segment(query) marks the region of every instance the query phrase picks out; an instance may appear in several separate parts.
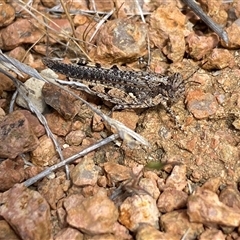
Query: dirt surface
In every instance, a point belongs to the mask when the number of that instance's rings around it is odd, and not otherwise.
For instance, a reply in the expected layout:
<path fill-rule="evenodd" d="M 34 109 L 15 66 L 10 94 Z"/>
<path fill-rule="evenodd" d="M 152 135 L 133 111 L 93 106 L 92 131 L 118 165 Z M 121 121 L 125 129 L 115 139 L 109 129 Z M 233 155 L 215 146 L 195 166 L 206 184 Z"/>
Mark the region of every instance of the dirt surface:
<path fill-rule="evenodd" d="M 185 93 L 170 107 L 181 127 L 179 128 L 171 115 L 161 105 L 146 109 L 130 109 L 113 112 L 111 116 L 142 136 L 150 143 L 150 147 L 139 144 L 130 145 L 127 138 L 119 139 L 88 154 L 69 165 L 70 179 L 67 179 L 65 169 L 61 168 L 27 188 L 23 182 L 60 161 L 58 152 L 46 130 L 35 115 L 31 113 L 23 99 L 19 96 L 12 112 L 9 112 L 10 101 L 16 88 L 11 79 L 1 73 L 0 94 L 0 239 L 135 239 L 139 240 L 160 239 L 240 239 L 240 195 L 239 190 L 240 168 L 240 83 L 240 37 L 240 3 L 236 0 L 226 3 L 218 0 L 198 1 L 205 12 L 226 30 L 229 40 L 228 45 L 213 32 L 186 6 L 180 1 L 141 1 L 142 18 L 135 1 L 65 1 L 65 10 L 51 8 L 59 5 L 58 1 L 45 1 L 41 0 L 22 8 L 22 3 L 17 1 L 1 1 L 0 34 L 0 48 L 6 55 L 21 61 L 40 72 L 46 68 L 41 60 L 44 56 L 61 58 L 67 63 L 82 57 L 107 68 L 115 65 L 124 70 L 150 71 L 165 75 L 180 73 L 183 77 L 186 87 Z M 65 159 L 75 154 L 112 134 L 114 130 L 95 113 L 79 100 L 57 86 L 50 83 L 43 83 L 25 74 L 21 76 L 11 73 L 29 89 L 29 97 L 46 119 L 48 125 L 60 147 Z M 69 88 L 73 92 L 108 114 L 113 106 L 109 103 L 78 90 Z M 66 76 L 50 72 L 50 74 L 65 80 Z M 103 19 L 111 10 L 108 19 Z"/>

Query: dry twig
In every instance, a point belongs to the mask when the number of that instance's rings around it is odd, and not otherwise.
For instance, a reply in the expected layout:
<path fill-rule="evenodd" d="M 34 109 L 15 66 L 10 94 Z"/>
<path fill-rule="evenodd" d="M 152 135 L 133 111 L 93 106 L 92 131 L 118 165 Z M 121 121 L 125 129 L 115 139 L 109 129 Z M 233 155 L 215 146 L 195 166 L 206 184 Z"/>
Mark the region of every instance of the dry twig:
<path fill-rule="evenodd" d="M 190 7 L 200 18 L 203 21 L 221 38 L 226 42 L 224 43 L 228 44 L 229 41 L 228 36 L 226 31 L 224 31 L 222 27 L 216 23 L 203 11 L 201 7 L 200 7 L 192 0 L 181 0 Z"/>
<path fill-rule="evenodd" d="M 77 159 L 84 156 L 92 151 L 93 151 L 115 140 L 119 137 L 118 136 L 117 134 L 114 134 L 102 140 L 89 147 L 74 155 L 48 168 L 37 175 L 25 181 L 23 184 L 27 187 L 31 186 L 33 184 L 39 180 L 47 176 L 51 173 L 64 166 L 73 162 Z"/>

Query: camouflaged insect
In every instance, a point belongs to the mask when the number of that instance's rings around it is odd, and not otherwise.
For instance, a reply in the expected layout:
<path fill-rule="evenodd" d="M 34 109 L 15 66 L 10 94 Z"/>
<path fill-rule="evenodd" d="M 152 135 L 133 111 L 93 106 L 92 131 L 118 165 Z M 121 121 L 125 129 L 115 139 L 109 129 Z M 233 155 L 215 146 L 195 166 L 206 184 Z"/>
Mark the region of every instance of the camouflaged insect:
<path fill-rule="evenodd" d="M 97 96 L 104 100 L 111 102 L 115 104 L 113 110 L 131 108 L 146 108 L 162 104 L 171 115 L 175 118 L 174 114 L 168 106 L 177 101 L 182 96 L 185 89 L 185 85 L 180 74 L 176 73 L 170 76 L 165 76 L 157 73 L 136 71 L 122 71 L 115 67 L 108 69 L 103 68 L 99 66 L 93 67 L 87 65 L 67 64 L 47 58 L 43 58 L 43 62 L 46 66 L 55 71 L 74 79 L 74 81 L 80 82 L 84 84 Z"/>

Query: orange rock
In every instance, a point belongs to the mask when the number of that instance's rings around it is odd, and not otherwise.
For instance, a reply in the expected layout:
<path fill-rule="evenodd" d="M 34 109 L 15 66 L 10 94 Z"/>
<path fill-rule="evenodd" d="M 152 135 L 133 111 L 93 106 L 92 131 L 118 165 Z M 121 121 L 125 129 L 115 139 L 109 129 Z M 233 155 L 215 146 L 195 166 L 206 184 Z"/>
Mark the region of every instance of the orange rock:
<path fill-rule="evenodd" d="M 50 208 L 46 200 L 36 191 L 31 190 L 20 184 L 16 184 L 14 187 L 5 192 L 0 195 L 0 200 L 1 204 L 0 209 L 0 215 L 13 227 L 17 234 L 23 239 L 47 239 L 52 240 L 52 226 L 51 221 Z"/>

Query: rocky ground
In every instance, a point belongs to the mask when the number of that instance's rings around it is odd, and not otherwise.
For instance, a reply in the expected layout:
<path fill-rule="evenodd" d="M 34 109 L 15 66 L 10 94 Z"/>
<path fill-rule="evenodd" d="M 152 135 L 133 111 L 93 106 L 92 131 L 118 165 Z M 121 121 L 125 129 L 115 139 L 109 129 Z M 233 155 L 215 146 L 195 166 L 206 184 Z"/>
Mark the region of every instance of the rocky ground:
<path fill-rule="evenodd" d="M 0 47 L 3 53 L 26 64 L 39 72 L 46 69 L 41 60 L 44 56 L 64 58 L 65 62 L 81 57 L 87 58 L 91 61 L 107 67 L 114 65 L 124 69 L 146 71 L 146 63 L 139 63 L 139 59 L 151 62 L 147 70 L 167 75 L 178 72 L 182 75 L 186 84 L 186 91 L 180 99 L 171 106 L 181 127 L 177 127 L 173 118 L 161 105 L 147 109 L 133 109 L 113 112 L 112 117 L 144 137 L 151 145 L 147 147 L 140 144 L 129 146 L 127 139 L 114 141 L 78 159 L 69 166 L 70 180 L 66 179 L 65 168 L 59 169 L 30 186 L 25 181 L 51 166 L 60 162 L 59 154 L 45 128 L 27 107 L 20 93 L 12 111 L 9 111 L 10 102 L 16 87 L 10 78 L 0 72 L 0 192 L 0 239 L 53 239 L 57 240 L 70 239 L 135 239 L 139 240 L 162 239 L 219 239 L 240 239 L 240 196 L 239 191 L 240 165 L 239 133 L 240 127 L 240 55 L 240 1 L 199 0 L 204 11 L 226 30 L 229 40 L 228 45 L 213 32 L 188 8 L 178 0 L 165 1 L 161 0 L 149 1 L 141 1 L 142 19 L 135 1 L 116 0 L 94 1 L 64 1 L 66 9 L 52 8 L 59 5 L 58 1 L 35 0 L 27 6 L 19 1 L 1 1 L 0 34 Z M 29 89 L 29 97 L 43 114 L 52 133 L 60 146 L 64 160 L 112 134 L 113 129 L 87 106 L 67 92 L 54 85 L 32 78 L 25 74 L 21 76 L 10 72 Z M 91 95 L 68 88 L 107 114 L 112 106 Z M 58 74 L 59 79 L 66 79 L 64 75 Z M 109 13 L 108 21 L 103 18 Z"/>

